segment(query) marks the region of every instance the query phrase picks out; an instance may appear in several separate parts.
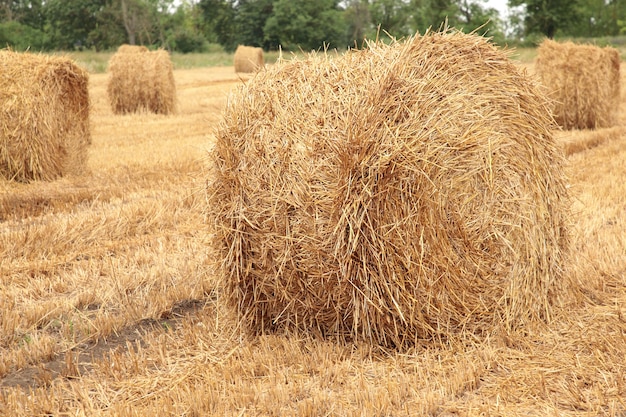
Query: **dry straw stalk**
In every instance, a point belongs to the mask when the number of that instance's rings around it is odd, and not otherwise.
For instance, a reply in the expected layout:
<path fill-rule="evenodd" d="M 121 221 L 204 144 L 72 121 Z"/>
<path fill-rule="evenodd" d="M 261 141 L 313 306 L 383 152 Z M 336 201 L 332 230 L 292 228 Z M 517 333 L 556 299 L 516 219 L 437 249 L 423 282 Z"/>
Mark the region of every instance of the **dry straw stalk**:
<path fill-rule="evenodd" d="M 8 50 L 1 50 L 0 58 L 0 177 L 23 182 L 34 180 L 51 180 L 67 174 L 79 174 L 85 170 L 87 155 L 87 146 L 91 142 L 89 117 L 88 73 L 68 58 L 39 55 Z"/>
<path fill-rule="evenodd" d="M 552 112 L 557 123 L 565 129 L 592 129 L 610 127 L 616 124 L 619 107 L 620 93 L 620 59 L 618 50 L 608 47 L 602 48 L 590 45 L 580 45 L 569 42 L 561 43 L 547 39 L 539 46 L 535 65 L 536 71 L 542 82 L 549 90 L 549 95 L 553 99 Z"/>
<path fill-rule="evenodd" d="M 239 45 L 236 50 L 234 56 L 234 62 L 235 72 L 246 73 L 253 73 L 264 67 L 264 56 L 262 48 Z"/>
<path fill-rule="evenodd" d="M 208 190 L 208 209 L 225 295 L 247 323 L 257 331 L 285 329 L 305 331 L 346 340 L 361 339 L 391 346 L 411 344 L 419 338 L 511 329 L 546 322 L 565 285 L 563 271 L 568 244 L 566 225 L 568 197 L 562 165 L 564 159 L 553 138 L 548 101 L 533 81 L 509 60 L 507 54 L 480 37 L 453 32 L 420 35 L 395 44 L 370 43 L 367 49 L 335 57 L 319 54 L 279 64 L 261 72 L 230 97 L 211 155 L 213 171 Z"/>
<path fill-rule="evenodd" d="M 176 112 L 176 88 L 173 73 L 173 66 L 168 52 L 164 50 L 148 51 L 145 47 L 122 45 L 109 61 L 108 71 L 110 75 L 107 91 L 113 112 L 117 114 L 133 113 L 143 111 L 147 111 L 159 114 L 171 114 Z"/>

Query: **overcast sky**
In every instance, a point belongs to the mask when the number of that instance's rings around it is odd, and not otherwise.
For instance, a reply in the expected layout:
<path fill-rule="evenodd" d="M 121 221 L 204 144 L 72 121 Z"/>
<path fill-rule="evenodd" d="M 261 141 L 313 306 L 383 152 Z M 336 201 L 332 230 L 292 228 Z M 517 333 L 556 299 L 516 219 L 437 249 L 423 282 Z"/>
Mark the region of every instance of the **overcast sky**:
<path fill-rule="evenodd" d="M 508 11 L 508 5 L 507 7 L 508 0 L 488 0 L 486 4 L 488 8 L 489 7 L 492 7 L 496 9 L 500 12 L 500 17 L 504 17 L 507 15 Z"/>

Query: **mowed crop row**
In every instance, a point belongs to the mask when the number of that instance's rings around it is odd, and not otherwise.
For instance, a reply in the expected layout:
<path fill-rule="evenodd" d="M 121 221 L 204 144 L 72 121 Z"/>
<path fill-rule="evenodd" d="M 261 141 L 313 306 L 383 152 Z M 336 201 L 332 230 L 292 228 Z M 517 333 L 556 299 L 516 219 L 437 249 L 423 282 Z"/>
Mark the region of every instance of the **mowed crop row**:
<path fill-rule="evenodd" d="M 620 415 L 626 411 L 626 240 L 626 93 L 622 91 L 618 127 L 593 131 L 562 132 L 557 135 L 568 156 L 567 174 L 573 199 L 573 252 L 571 272 L 586 291 L 564 311 L 558 310 L 551 325 L 529 336 L 520 333 L 490 340 L 459 338 L 443 342 L 427 341 L 402 353 L 375 348 L 361 343 L 347 344 L 324 341 L 303 334 L 254 336 L 241 327 L 223 300 L 213 274 L 212 256 L 206 221 L 206 157 L 230 89 L 243 81 L 231 67 L 174 71 L 179 104 L 177 115 L 113 115 L 106 96 L 107 75 L 90 75 L 92 141 L 86 175 L 30 184 L 0 183 L 0 415 L 393 415 L 539 415 Z"/>

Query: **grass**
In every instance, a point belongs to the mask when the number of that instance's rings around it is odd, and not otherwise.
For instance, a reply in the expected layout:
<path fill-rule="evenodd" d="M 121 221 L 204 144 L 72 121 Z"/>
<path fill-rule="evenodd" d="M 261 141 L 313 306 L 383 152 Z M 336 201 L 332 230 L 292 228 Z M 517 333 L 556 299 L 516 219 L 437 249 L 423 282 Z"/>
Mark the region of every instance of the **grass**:
<path fill-rule="evenodd" d="M 207 176 L 205 158 L 229 90 L 241 82 L 230 67 L 175 70 L 181 112 L 175 116 L 139 115 L 113 116 L 106 100 L 106 74 L 93 74 L 90 81 L 93 141 L 90 151 L 89 174 L 48 183 L 0 184 L 0 416 L 66 415 L 85 416 L 295 415 L 300 416 L 343 415 L 503 415 L 617 416 L 626 413 L 626 321 L 626 235 L 626 181 L 626 94 L 622 93 L 620 127 L 593 132 L 559 132 L 559 142 L 569 152 L 567 172 L 574 197 L 572 219 L 574 254 L 570 271 L 585 289 L 585 299 L 573 300 L 568 310 L 558 311 L 551 326 L 531 333 L 424 343 L 406 352 L 381 351 L 364 344 L 344 345 L 300 335 L 251 335 L 241 329 L 231 311 L 224 306 L 211 266 L 211 250 L 202 213 Z"/>

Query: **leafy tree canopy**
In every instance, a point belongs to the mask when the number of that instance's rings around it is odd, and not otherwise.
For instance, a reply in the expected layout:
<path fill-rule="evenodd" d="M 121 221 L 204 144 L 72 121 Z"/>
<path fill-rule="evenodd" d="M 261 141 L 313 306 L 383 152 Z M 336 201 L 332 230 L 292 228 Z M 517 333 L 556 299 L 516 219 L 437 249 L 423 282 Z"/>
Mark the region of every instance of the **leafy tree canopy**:
<path fill-rule="evenodd" d="M 549 38 L 553 38 L 558 30 L 566 28 L 579 20 L 578 7 L 579 0 L 509 0 L 509 6 L 523 6 L 525 11 L 524 23 L 526 34 L 539 33 L 544 35 Z"/>
<path fill-rule="evenodd" d="M 273 14 L 267 19 L 264 29 L 264 40 L 279 40 L 284 49 L 293 50 L 300 48 L 304 50 L 317 49 L 324 46 L 337 47 L 345 47 L 345 41 L 342 15 L 338 6 L 338 2 L 334 0 L 319 0 L 315 2 L 308 0 L 275 0 L 273 7 Z"/>

